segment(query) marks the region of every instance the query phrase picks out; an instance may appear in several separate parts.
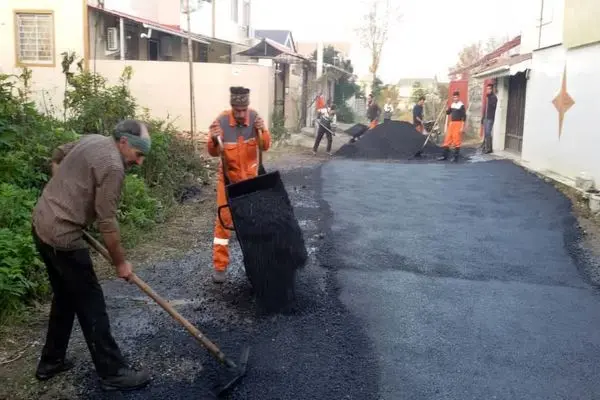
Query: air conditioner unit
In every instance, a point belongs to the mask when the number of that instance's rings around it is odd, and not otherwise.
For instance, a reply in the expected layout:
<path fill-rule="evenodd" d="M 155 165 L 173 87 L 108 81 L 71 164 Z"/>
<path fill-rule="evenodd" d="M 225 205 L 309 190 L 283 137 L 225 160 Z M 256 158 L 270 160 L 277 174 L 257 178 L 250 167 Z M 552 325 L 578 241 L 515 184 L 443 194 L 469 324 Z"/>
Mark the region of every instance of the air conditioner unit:
<path fill-rule="evenodd" d="M 162 55 L 162 56 L 169 57 L 173 56 L 173 47 L 172 38 L 167 36 L 161 36 L 160 43 L 160 48 Z"/>
<path fill-rule="evenodd" d="M 118 28 L 114 27 L 110 27 L 108 28 L 107 29 L 107 37 L 106 42 L 107 50 L 110 51 L 115 51 L 119 50 L 119 33 Z"/>

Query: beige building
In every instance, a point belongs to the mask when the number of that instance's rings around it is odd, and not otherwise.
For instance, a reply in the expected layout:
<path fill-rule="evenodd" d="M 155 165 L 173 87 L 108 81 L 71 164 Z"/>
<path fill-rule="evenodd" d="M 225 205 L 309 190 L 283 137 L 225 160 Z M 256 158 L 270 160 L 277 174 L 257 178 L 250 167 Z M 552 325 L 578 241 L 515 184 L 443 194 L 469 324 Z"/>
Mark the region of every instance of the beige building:
<path fill-rule="evenodd" d="M 65 78 L 62 71 L 62 53 L 75 52 L 83 61 L 82 66 L 116 82 L 125 66 L 133 67 L 131 90 L 141 106 L 149 108 L 155 117 L 171 117 L 181 129 L 189 129 L 189 86 L 187 32 L 180 28 L 181 13 L 180 0 L 0 0 L 0 72 L 7 74 L 19 74 L 24 66 L 32 70 L 32 96 L 43 111 L 62 113 L 62 100 L 65 87 Z M 225 13 L 211 15 L 226 15 L 223 26 L 230 26 L 222 34 L 241 41 L 237 42 L 201 34 L 192 34 L 196 104 L 196 123 L 199 130 L 205 130 L 217 113 L 228 106 L 228 87 L 234 85 L 244 85 L 252 90 L 251 103 L 268 121 L 273 107 L 273 67 L 255 64 L 232 64 L 232 55 L 237 51 L 247 47 L 242 28 L 238 30 L 239 36 L 232 35 L 231 20 L 238 19 L 238 25 L 243 24 L 248 2 L 239 1 L 244 7 L 232 7 Z M 211 102 L 202 100 L 210 92 Z"/>

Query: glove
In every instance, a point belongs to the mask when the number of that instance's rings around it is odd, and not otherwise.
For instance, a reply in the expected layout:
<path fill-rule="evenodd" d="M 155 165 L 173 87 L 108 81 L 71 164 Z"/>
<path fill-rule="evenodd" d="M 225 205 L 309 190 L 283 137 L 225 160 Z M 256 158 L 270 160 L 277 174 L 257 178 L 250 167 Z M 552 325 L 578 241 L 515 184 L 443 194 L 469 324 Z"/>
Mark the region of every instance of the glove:
<path fill-rule="evenodd" d="M 255 122 L 255 128 L 258 130 L 265 130 L 265 126 L 264 121 L 262 118 L 258 117 Z"/>

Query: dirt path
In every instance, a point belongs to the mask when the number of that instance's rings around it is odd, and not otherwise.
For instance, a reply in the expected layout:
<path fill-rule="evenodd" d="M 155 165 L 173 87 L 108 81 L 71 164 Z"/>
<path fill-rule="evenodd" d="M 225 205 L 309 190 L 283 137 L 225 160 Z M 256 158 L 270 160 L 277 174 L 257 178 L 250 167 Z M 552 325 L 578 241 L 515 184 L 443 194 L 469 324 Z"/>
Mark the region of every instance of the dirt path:
<path fill-rule="evenodd" d="M 0 365 L 0 399 L 36 399 L 75 398 L 75 389 L 70 381 L 61 377 L 46 383 L 39 383 L 34 376 L 35 367 L 44 342 L 44 338 L 49 309 L 49 304 L 41 304 L 33 311 L 26 315 L 21 323 L 7 327 L 0 327 L 0 362 L 5 363 Z M 167 223 L 160 226 L 144 237 L 144 242 L 128 252 L 128 257 L 138 271 L 142 271 L 148 266 L 155 265 L 165 260 L 181 259 L 188 252 L 210 252 L 213 235 L 215 184 L 204 187 L 199 197 L 179 207 Z M 285 146 L 265 153 L 266 169 L 288 170 L 315 165 L 328 159 L 324 155 L 313 156 L 308 148 L 300 146 L 293 147 Z M 81 340 L 78 324 L 68 352 L 84 359 L 89 358 L 85 343 Z M 101 279 L 114 279 L 113 268 L 99 257 L 93 253 L 96 270 Z"/>

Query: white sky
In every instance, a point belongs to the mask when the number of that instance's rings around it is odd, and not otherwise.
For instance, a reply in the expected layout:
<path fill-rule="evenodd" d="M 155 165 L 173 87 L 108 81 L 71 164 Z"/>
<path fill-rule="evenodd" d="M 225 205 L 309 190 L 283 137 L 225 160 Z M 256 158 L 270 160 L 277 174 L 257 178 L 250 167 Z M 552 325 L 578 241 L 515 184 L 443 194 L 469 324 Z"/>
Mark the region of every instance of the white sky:
<path fill-rule="evenodd" d="M 441 80 L 447 80 L 447 69 L 456 62 L 458 52 L 466 44 L 480 40 L 485 41 L 491 36 L 519 35 L 524 22 L 523 13 L 518 11 L 523 3 L 531 0 L 391 0 L 401 5 L 403 17 L 386 45 L 378 74 L 386 84 L 402 78 L 418 78 L 433 77 L 436 73 Z M 296 41 L 315 41 L 320 37 L 325 41 L 346 41 L 352 43 L 352 61 L 358 76 L 368 73 L 369 53 L 362 49 L 355 32 L 364 16 L 361 0 L 252 0 L 252 22 L 255 29 L 283 29 L 292 31 Z"/>

